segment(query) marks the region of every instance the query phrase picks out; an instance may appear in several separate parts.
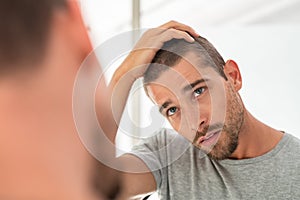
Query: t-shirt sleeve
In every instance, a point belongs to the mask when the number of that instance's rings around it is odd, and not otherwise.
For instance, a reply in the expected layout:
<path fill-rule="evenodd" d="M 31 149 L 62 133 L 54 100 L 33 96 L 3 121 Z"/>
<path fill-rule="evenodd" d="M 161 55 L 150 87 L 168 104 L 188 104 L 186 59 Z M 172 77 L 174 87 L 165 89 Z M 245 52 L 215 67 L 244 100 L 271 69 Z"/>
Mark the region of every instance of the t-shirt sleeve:
<path fill-rule="evenodd" d="M 174 131 L 169 129 L 162 129 L 151 137 L 144 140 L 139 144 L 134 146 L 129 153 L 134 155 L 141 159 L 148 167 L 151 171 L 156 181 L 157 189 L 159 189 L 163 181 L 167 179 L 168 173 L 167 175 L 169 165 L 180 157 L 186 148 L 188 148 L 189 144 L 185 139 Z"/>
<path fill-rule="evenodd" d="M 156 133 L 151 137 L 143 140 L 133 147 L 129 153 L 134 155 L 141 159 L 148 167 L 152 173 L 155 179 L 157 185 L 157 189 L 159 189 L 162 182 L 163 177 L 165 173 L 165 161 L 167 156 L 165 152 L 163 152 L 166 145 L 166 136 L 167 132 L 164 128 Z"/>
<path fill-rule="evenodd" d="M 161 163 L 159 158 L 157 154 L 152 152 L 151 144 L 150 146 L 149 143 L 142 143 L 144 144 L 135 145 L 129 153 L 130 154 L 132 154 L 138 157 L 139 158 L 145 163 L 152 173 L 155 179 L 157 187 L 157 189 L 159 189 L 162 182 L 163 171 Z"/>

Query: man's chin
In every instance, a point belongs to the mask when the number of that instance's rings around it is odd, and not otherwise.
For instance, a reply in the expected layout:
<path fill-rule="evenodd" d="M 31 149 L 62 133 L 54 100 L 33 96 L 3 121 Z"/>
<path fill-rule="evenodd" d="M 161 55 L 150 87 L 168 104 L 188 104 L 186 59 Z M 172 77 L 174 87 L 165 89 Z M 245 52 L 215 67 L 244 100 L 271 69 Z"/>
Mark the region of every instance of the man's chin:
<path fill-rule="evenodd" d="M 215 160 L 223 160 L 228 158 L 228 156 L 223 154 L 218 153 L 220 154 L 214 152 L 210 152 L 206 154 L 208 155 L 207 156 L 212 159 Z"/>
<path fill-rule="evenodd" d="M 214 147 L 214 146 L 209 147 L 196 145 L 194 144 L 195 148 L 196 147 L 203 152 L 210 158 L 214 160 L 222 160 L 226 159 L 231 155 L 224 154 L 224 152 L 217 151 Z"/>
<path fill-rule="evenodd" d="M 197 144 L 196 142 L 193 142 L 193 145 L 202 151 L 210 158 L 214 160 L 221 160 L 228 159 L 236 149 L 238 145 L 238 137 L 232 137 L 226 140 L 222 140 L 226 142 L 221 142 L 221 140 L 216 141 L 216 143 L 208 145 L 207 146 L 207 142 L 206 145 Z"/>
<path fill-rule="evenodd" d="M 230 145 L 222 148 L 222 146 L 218 145 L 216 145 L 210 152 L 206 151 L 207 156 L 212 159 L 215 160 L 221 160 L 228 159 L 236 149 L 237 147 L 237 143 L 233 143 Z"/>

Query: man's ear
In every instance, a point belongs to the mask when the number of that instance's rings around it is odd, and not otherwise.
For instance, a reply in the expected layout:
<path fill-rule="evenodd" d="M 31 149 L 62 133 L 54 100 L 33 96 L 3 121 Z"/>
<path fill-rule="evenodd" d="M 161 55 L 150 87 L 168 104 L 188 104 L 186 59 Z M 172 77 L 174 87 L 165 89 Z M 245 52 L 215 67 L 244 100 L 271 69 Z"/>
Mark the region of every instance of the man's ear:
<path fill-rule="evenodd" d="M 224 71 L 229 81 L 231 82 L 235 89 L 235 91 L 239 91 L 241 89 L 242 85 L 242 79 L 238 66 L 235 61 L 231 60 L 229 60 L 225 63 L 224 70 Z"/>
<path fill-rule="evenodd" d="M 65 31 L 67 32 L 67 36 L 71 43 L 73 43 L 74 47 L 74 48 L 82 50 L 82 53 L 87 54 L 84 56 L 87 56 L 92 50 L 92 46 L 88 33 L 88 29 L 85 24 L 82 15 L 78 1 L 70 0 L 66 0 L 67 6 L 67 12 L 65 12 Z"/>

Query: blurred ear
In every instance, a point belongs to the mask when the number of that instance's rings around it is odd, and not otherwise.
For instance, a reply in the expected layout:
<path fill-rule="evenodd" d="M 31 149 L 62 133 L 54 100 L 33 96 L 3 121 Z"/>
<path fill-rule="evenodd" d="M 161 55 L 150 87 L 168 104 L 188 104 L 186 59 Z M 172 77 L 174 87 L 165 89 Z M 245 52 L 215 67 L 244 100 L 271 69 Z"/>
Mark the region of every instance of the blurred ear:
<path fill-rule="evenodd" d="M 56 15 L 57 13 L 57 19 L 61 20 L 60 21 L 60 26 L 66 35 L 65 34 L 65 39 L 69 41 L 69 45 L 70 44 L 76 49 L 80 50 L 81 54 L 82 53 L 86 55 L 81 55 L 85 57 L 93 50 L 90 39 L 88 35 L 88 29 L 84 23 L 78 1 L 71 0 L 67 0 L 67 9 L 65 10 L 57 10 Z"/>
<path fill-rule="evenodd" d="M 225 63 L 224 70 L 224 71 L 229 81 L 231 82 L 235 89 L 235 91 L 239 91 L 241 89 L 242 85 L 242 79 L 238 66 L 235 61 L 231 60 L 229 60 Z"/>
<path fill-rule="evenodd" d="M 88 29 L 90 29 L 85 25 L 78 1 L 70 0 L 68 0 L 68 2 L 71 12 L 72 15 L 73 13 L 74 19 L 75 21 L 77 26 L 76 29 L 78 31 L 76 36 L 75 34 L 75 39 L 80 40 L 81 40 L 83 44 L 82 43 L 83 48 L 87 51 L 88 55 L 92 49 L 93 49 L 91 43 L 88 33 Z"/>

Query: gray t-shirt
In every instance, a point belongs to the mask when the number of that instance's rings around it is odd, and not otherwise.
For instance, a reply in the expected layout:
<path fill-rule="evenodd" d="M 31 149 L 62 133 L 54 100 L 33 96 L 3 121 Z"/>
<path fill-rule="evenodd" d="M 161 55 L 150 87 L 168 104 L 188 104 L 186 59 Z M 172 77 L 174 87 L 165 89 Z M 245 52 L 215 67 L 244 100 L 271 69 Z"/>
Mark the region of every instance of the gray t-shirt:
<path fill-rule="evenodd" d="M 254 158 L 238 160 L 233 160 L 229 159 L 218 161 L 212 160 L 182 137 L 174 131 L 167 129 L 162 129 L 159 133 L 152 137 L 145 140 L 143 144 L 135 146 L 131 153 L 143 160 L 152 171 L 157 184 L 157 188 L 160 199 L 184 200 L 203 199 L 208 199 L 219 200 L 228 199 L 232 200 L 239 199 L 253 199 L 257 200 L 266 199 L 300 199 L 300 140 L 292 135 L 285 133 L 283 137 L 276 147 L 264 155 Z"/>

